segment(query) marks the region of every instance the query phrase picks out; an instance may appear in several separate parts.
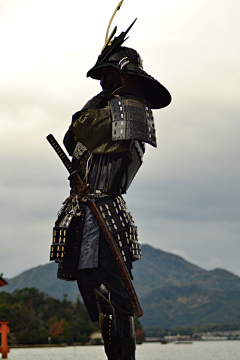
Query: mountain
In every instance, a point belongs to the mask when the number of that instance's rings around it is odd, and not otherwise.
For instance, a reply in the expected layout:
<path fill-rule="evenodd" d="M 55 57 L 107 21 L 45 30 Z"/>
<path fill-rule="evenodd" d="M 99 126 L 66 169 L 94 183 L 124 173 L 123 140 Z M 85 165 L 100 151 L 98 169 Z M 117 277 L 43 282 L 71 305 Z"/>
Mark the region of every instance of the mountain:
<path fill-rule="evenodd" d="M 25 271 L 19 275 L 11 279 L 8 279 L 8 286 L 1 290 L 9 292 L 13 292 L 14 290 L 21 289 L 26 287 L 30 288 L 35 287 L 54 298 L 61 300 L 64 298 L 64 294 L 67 294 L 69 300 L 76 300 L 79 295 L 78 287 L 76 282 L 65 281 L 57 279 L 57 269 L 58 265 L 53 262 L 45 265 L 41 265 L 37 267 Z"/>
<path fill-rule="evenodd" d="M 211 271 L 207 271 L 186 261 L 182 257 L 156 249 L 148 245 L 143 245 L 142 250 L 143 258 L 135 263 L 133 272 L 134 278 L 134 285 L 140 298 L 141 298 L 156 288 L 163 287 L 184 286 L 194 284 L 206 289 L 223 291 L 230 290 L 240 290 L 240 277 L 237 276 L 225 270 L 217 269 Z"/>
<path fill-rule="evenodd" d="M 145 316 L 140 320 L 144 326 L 160 326 L 164 328 L 181 325 L 208 322 L 214 321 L 216 323 L 226 321 L 229 323 L 239 318 L 240 310 L 233 298 L 239 299 L 240 289 L 240 277 L 222 269 L 216 269 L 211 271 L 207 271 L 199 267 L 188 262 L 179 256 L 168 253 L 152 247 L 148 245 L 142 245 L 142 260 L 135 262 L 133 271 L 135 288 L 141 302 Z M 36 287 L 41 291 L 55 298 L 62 300 L 65 294 L 68 294 L 68 300 L 75 300 L 79 295 L 78 288 L 76 282 L 69 282 L 62 280 L 58 280 L 56 276 L 57 270 L 57 264 L 53 263 L 49 263 L 26 271 L 16 277 L 7 280 L 9 284 L 4 290 L 9 292 L 26 287 Z"/>

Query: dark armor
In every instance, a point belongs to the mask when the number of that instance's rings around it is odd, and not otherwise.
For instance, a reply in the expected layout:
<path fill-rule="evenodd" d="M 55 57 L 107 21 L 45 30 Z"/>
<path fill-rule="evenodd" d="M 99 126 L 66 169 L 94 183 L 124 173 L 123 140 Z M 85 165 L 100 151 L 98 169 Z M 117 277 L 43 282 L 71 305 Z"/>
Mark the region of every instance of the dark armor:
<path fill-rule="evenodd" d="M 64 205 L 58 214 L 58 218 L 53 229 L 53 238 L 50 253 L 50 261 L 53 260 L 59 264 L 58 269 L 58 278 L 66 280 L 76 280 L 76 273 L 78 265 L 80 253 L 81 242 L 84 220 L 84 206 L 80 204 L 76 197 L 72 197 L 71 201 L 66 201 Z"/>
<path fill-rule="evenodd" d="M 134 177 L 142 164 L 145 147 L 143 141 L 151 143 L 156 147 L 156 136 L 149 136 L 153 133 L 154 125 L 153 118 L 151 110 L 138 100 L 127 97 L 119 97 L 109 102 L 111 112 L 110 119 L 111 127 L 114 127 L 116 122 L 125 123 L 125 132 L 122 140 L 132 140 L 131 151 L 131 158 L 126 152 L 99 154 L 93 154 L 88 151 L 87 147 L 78 141 L 73 152 L 73 166 L 80 174 L 93 193 L 100 192 L 101 196 L 96 202 L 103 217 L 120 250 L 122 257 L 128 268 L 131 276 L 132 262 L 141 258 L 141 247 L 138 241 L 138 237 L 137 228 L 131 215 L 127 209 L 124 201 L 120 195 L 126 193 Z M 60 264 L 58 274 L 59 278 L 64 278 L 65 272 L 69 280 L 76 280 L 77 265 L 75 261 L 72 275 L 69 269 L 70 265 L 67 260 L 71 251 L 75 252 L 75 247 L 69 247 L 67 252 L 65 247 L 60 247 L 59 243 L 54 237 L 50 259 L 58 261 Z M 94 101 L 98 107 L 99 103 L 103 101 L 103 97 L 100 95 L 95 97 L 86 104 L 81 111 L 73 116 L 74 121 L 88 110 L 88 106 L 94 109 Z M 61 231 L 61 221 L 58 219 L 55 226 L 54 231 L 58 233 Z M 111 136 L 113 141 L 117 141 L 113 128 Z M 61 254 L 55 255 L 56 249 L 64 249 Z M 128 131 L 129 125 L 135 123 L 131 131 Z M 67 213 L 70 205 L 68 203 L 64 211 Z M 80 205 L 83 215 L 84 209 L 84 203 Z M 65 264 L 68 270 L 64 270 Z"/>
<path fill-rule="evenodd" d="M 122 121 L 126 123 L 125 129 L 136 119 L 140 118 L 131 132 L 128 131 L 124 136 L 126 141 L 131 141 L 131 153 L 126 151 L 114 153 L 93 154 L 80 142 L 74 142 L 73 137 L 70 137 L 68 132 L 65 138 L 65 144 L 67 148 L 73 149 L 73 142 L 76 146 L 72 151 L 73 159 L 72 163 L 74 168 L 89 187 L 93 193 L 100 193 L 101 195 L 96 203 L 105 221 L 119 248 L 124 261 L 126 264 L 131 277 L 132 262 L 141 258 L 141 247 L 138 241 L 138 237 L 137 228 L 131 215 L 127 209 L 124 201 L 120 195 L 126 193 L 132 181 L 142 164 L 145 147 L 143 141 L 138 141 L 138 135 L 141 140 L 149 141 L 149 123 L 154 124 L 152 114 L 144 104 L 135 99 L 133 100 L 128 97 L 119 97 L 116 104 L 114 100 L 110 101 L 110 108 L 109 117 L 110 129 L 119 121 L 114 117 L 123 115 Z M 65 204 L 59 213 L 54 229 L 53 242 L 51 248 L 50 260 L 54 260 L 59 263 L 58 272 L 58 277 L 67 280 L 75 280 L 78 267 L 79 256 L 82 230 L 84 222 L 84 210 L 87 198 L 83 201 L 79 201 L 76 197 L 71 197 Z M 89 110 L 86 104 L 82 110 L 73 116 L 73 121 L 76 121 L 88 111 L 94 108 L 94 101 L 98 107 L 100 102 L 104 102 L 104 98 L 101 93 L 88 102 Z M 111 131 L 110 135 L 111 141 L 118 143 L 118 139 L 115 139 L 114 131 L 110 130 Z M 62 233 L 66 234 L 63 242 Z M 156 144 L 156 138 L 154 135 L 154 144 Z M 74 237 L 73 231 L 77 231 Z M 75 246 L 77 241 L 78 247 Z M 79 228 L 74 224 L 78 224 Z"/>
<path fill-rule="evenodd" d="M 132 217 L 130 212 L 127 210 L 125 202 L 121 196 L 118 196 L 114 198 L 109 197 L 106 199 L 102 198 L 97 201 L 97 205 L 102 215 L 105 220 L 110 232 L 114 237 L 124 261 L 126 262 L 129 268 L 131 268 L 131 262 L 141 259 L 141 247 L 138 241 L 138 235 L 137 228 Z"/>
<path fill-rule="evenodd" d="M 99 324 L 104 342 L 105 351 L 107 355 L 109 360 L 135 360 L 135 353 L 136 343 L 134 323 L 132 316 L 118 316 L 115 312 L 115 310 L 111 302 L 111 295 L 105 286 L 101 285 L 94 289 L 94 293 L 97 300 L 97 304 L 99 313 Z"/>
<path fill-rule="evenodd" d="M 111 110 L 112 118 L 112 140 L 130 140 L 136 139 L 148 143 L 156 148 L 156 133 L 154 125 L 154 120 L 152 111 L 144 104 L 139 101 L 135 100 L 130 97 L 119 97 L 109 101 L 109 105 Z"/>
<path fill-rule="evenodd" d="M 91 159 L 88 171 L 86 175 L 86 181 L 87 183 L 93 191 L 99 190 L 106 194 L 114 196 L 124 194 L 126 193 L 131 183 L 137 172 L 142 164 L 142 160 L 144 152 L 144 148 L 142 144 L 137 141 L 135 141 L 132 147 L 132 160 L 124 154 L 94 154 Z"/>
<path fill-rule="evenodd" d="M 88 152 L 86 139 L 85 145 L 78 141 L 75 145 L 75 148 L 72 153 L 73 157 L 73 165 L 80 173 L 85 182 L 87 183 L 92 191 L 100 190 L 103 193 L 114 196 L 126 193 L 132 181 L 143 162 L 143 157 L 145 150 L 144 142 L 147 142 L 156 147 L 156 135 L 153 117 L 151 110 L 144 104 L 140 101 L 135 99 L 130 99 L 129 96 L 122 96 L 109 101 L 109 106 L 111 113 L 109 116 L 109 121 L 111 132 L 109 135 L 111 138 L 113 146 L 120 140 L 132 140 L 131 147 L 131 154 L 125 151 L 121 151 L 107 153 L 95 151 L 95 153 Z M 78 121 L 87 109 L 85 104 L 84 108 L 73 116 L 73 121 Z M 95 99 L 98 107 L 99 95 L 88 102 L 90 109 L 94 106 Z M 69 137 L 65 136 L 65 145 L 68 149 L 72 147 L 69 143 Z"/>

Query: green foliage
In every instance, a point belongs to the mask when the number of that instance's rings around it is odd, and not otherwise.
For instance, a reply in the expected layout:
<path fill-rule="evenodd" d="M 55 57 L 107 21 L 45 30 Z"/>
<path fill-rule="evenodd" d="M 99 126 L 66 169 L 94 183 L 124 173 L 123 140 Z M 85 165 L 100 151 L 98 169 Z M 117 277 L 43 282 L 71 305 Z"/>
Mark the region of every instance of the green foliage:
<path fill-rule="evenodd" d="M 138 318 L 134 318 L 135 329 L 138 330 L 143 330 L 142 326 Z"/>
<path fill-rule="evenodd" d="M 85 307 L 78 299 L 75 303 L 67 300 L 67 296 L 61 301 L 50 297 L 39 291 L 35 288 L 25 288 L 20 290 L 16 290 L 11 294 L 3 292 L 0 293 L 0 319 L 9 321 L 10 328 L 18 344 L 48 344 L 48 337 L 51 337 L 51 342 L 56 344 L 61 343 L 66 343 L 70 344 L 74 342 L 79 342 L 83 343 L 87 342 L 91 333 L 98 330 L 98 326 L 92 323 Z"/>
<path fill-rule="evenodd" d="M 134 285 L 144 312 L 141 322 L 145 329 L 152 327 L 163 329 L 170 329 L 181 326 L 202 326 L 206 324 L 231 324 L 240 322 L 240 277 L 221 269 L 206 271 L 186 261 L 178 256 L 155 249 L 148 245 L 142 245 L 143 259 L 134 263 L 133 273 L 134 277 Z M 31 269 L 12 279 L 8 280 L 9 285 L 0 289 L 9 292 L 19 289 L 26 283 L 29 287 L 36 286 L 42 292 L 67 303 L 69 299 L 75 302 L 79 293 L 75 283 L 66 281 L 59 281 L 56 276 L 57 264 L 53 263 Z M 92 325 L 87 322 L 82 313 L 74 319 L 72 314 L 71 323 L 65 310 L 64 317 L 71 324 L 72 334 L 72 339 L 79 339 L 83 342 L 87 342 L 87 333 Z M 59 313 L 63 309 L 57 299 L 49 300 L 42 314 L 43 321 L 47 322 L 50 318 L 55 316 L 55 310 Z M 17 317 L 20 310 L 10 306 L 12 300 L 4 295 L 8 306 L 6 313 L 0 309 L 0 315 L 9 318 L 9 314 L 14 310 L 13 315 Z M 20 298 L 25 296 L 24 291 L 19 294 Z M 42 297 L 33 301 L 43 301 Z M 69 316 L 75 311 L 72 307 Z M 24 308 L 20 316 L 24 317 Z M 63 298 L 65 292 L 69 295 Z M 56 320 L 61 321 L 61 317 Z M 3 294 L 0 292 L 0 298 Z"/>
<path fill-rule="evenodd" d="M 168 334 L 168 331 L 165 330 L 159 327 L 149 327 L 145 329 L 145 336 L 150 337 L 162 337 Z"/>
<path fill-rule="evenodd" d="M 145 333 L 140 322 L 136 317 L 134 320 L 135 327 L 135 331 L 136 339 L 138 343 L 142 343 L 145 339 Z"/>
<path fill-rule="evenodd" d="M 240 291 L 216 291 L 206 290 L 194 285 L 189 286 L 162 288 L 152 291 L 149 296 L 142 300 L 142 305 L 145 317 L 144 326 L 146 327 L 160 327 L 163 329 L 171 329 L 185 326 L 186 331 L 191 331 L 191 327 L 196 327 L 203 326 L 206 324 L 214 324 L 218 325 L 240 323 Z"/>

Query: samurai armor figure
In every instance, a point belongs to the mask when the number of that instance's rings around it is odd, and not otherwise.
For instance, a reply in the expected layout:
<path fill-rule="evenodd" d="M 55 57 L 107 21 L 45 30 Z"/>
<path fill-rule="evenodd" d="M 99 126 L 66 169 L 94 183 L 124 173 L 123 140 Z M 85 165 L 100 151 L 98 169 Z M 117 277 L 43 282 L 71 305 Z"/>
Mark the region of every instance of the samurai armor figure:
<path fill-rule="evenodd" d="M 60 211 L 53 232 L 53 242 L 51 248 L 50 259 L 58 262 L 58 277 L 65 280 L 77 280 L 82 297 L 92 321 L 99 323 L 104 342 L 105 351 L 109 360 L 135 360 L 134 310 L 127 289 L 116 264 L 116 260 L 111 252 L 103 232 L 91 210 L 90 203 L 94 203 L 109 233 L 116 245 L 130 277 L 132 279 L 131 271 L 133 262 L 141 259 L 141 247 L 138 241 L 138 231 L 131 214 L 128 210 L 122 195 L 126 193 L 143 162 L 146 143 L 154 147 L 158 145 L 152 109 L 159 109 L 168 106 L 171 101 L 171 96 L 166 88 L 143 70 L 141 57 L 136 50 L 122 46 L 126 35 L 133 24 L 126 31 L 112 39 L 115 33 L 109 37 L 95 65 L 88 71 L 87 76 L 101 81 L 102 91 L 91 99 L 82 109 L 73 115 L 71 124 L 64 138 L 64 144 L 72 160 L 72 166 L 75 174 L 80 177 L 89 190 L 87 194 L 80 195 L 74 179 L 74 175 L 70 175 L 71 194 Z"/>

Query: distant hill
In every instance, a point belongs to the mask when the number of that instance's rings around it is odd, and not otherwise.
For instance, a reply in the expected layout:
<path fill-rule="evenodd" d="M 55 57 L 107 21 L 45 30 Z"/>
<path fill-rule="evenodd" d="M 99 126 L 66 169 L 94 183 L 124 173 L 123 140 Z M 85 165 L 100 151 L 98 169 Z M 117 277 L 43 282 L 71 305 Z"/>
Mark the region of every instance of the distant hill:
<path fill-rule="evenodd" d="M 207 289 L 224 291 L 229 290 L 240 290 L 240 277 L 237 276 L 225 270 L 217 269 L 211 271 L 207 271 L 186 261 L 182 257 L 156 249 L 148 245 L 143 245 L 142 250 L 143 258 L 135 263 L 133 272 L 134 276 L 134 285 L 140 298 L 141 298 L 154 289 L 161 287 L 184 286 L 194 284 Z"/>
<path fill-rule="evenodd" d="M 163 328 L 193 323 L 194 324 L 201 320 L 201 325 L 203 321 L 210 322 L 214 319 L 216 323 L 225 319 L 236 319 L 240 314 L 240 310 L 232 298 L 232 294 L 235 294 L 237 300 L 240 293 L 240 277 L 221 269 L 216 269 L 212 271 L 207 271 L 186 261 L 179 256 L 168 253 L 152 247 L 148 245 L 143 245 L 142 248 L 143 259 L 134 263 L 134 268 L 133 272 L 135 289 L 141 301 L 145 315 L 141 320 L 142 324 L 146 326 L 162 326 Z M 41 291 L 55 298 L 62 300 L 64 294 L 68 294 L 68 300 L 76 300 L 79 295 L 78 288 L 76 282 L 69 282 L 57 279 L 56 275 L 57 271 L 57 264 L 53 263 L 49 263 L 26 271 L 12 279 L 8 279 L 9 285 L 3 289 L 9 292 L 26 287 L 36 287 Z M 215 304 L 217 307 L 216 299 L 221 299 L 221 311 L 214 310 L 211 304 Z M 202 299 L 207 299 L 204 303 Z M 185 303 L 180 299 L 184 299 Z"/>
<path fill-rule="evenodd" d="M 240 291 L 216 291 L 203 289 L 195 285 L 188 285 L 190 286 L 161 288 L 153 291 L 141 301 L 144 312 L 144 320 L 142 324 L 147 327 L 159 327 L 163 329 L 167 329 L 180 326 L 197 326 L 207 324 L 234 324 L 240 322 Z"/>
<path fill-rule="evenodd" d="M 58 265 L 53 262 L 45 265 L 41 265 L 26 271 L 15 277 L 11 279 L 8 279 L 8 286 L 1 290 L 3 291 L 12 292 L 17 289 L 21 289 L 27 287 L 29 288 L 34 287 L 56 299 L 62 300 L 65 294 L 67 294 L 69 300 L 76 300 L 79 295 L 78 287 L 76 282 L 65 281 L 57 279 L 57 269 Z"/>

